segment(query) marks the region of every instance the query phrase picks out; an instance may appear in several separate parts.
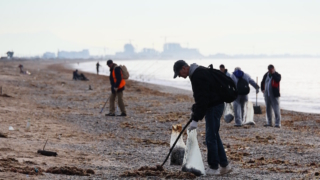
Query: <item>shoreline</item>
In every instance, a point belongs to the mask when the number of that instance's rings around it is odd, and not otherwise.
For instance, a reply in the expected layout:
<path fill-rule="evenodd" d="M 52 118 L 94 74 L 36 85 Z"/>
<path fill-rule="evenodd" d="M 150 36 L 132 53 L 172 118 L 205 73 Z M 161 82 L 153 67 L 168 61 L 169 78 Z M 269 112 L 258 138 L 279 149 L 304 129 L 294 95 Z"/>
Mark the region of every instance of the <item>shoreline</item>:
<path fill-rule="evenodd" d="M 161 92 L 167 93 L 180 94 L 184 94 L 193 96 L 192 95 L 192 91 L 180 88 L 164 85 L 157 84 L 146 82 L 139 81 L 137 80 L 133 80 L 129 78 L 129 79 L 125 81 L 128 81 L 134 83 L 140 83 L 144 86 L 146 87 L 155 89 L 160 91 Z M 71 64 L 66 64 L 62 66 L 70 71 L 74 71 L 74 70 L 71 66 L 73 65 Z M 96 74 L 91 72 L 81 71 L 82 72 L 87 74 L 96 75 Z M 106 74 L 99 74 L 99 76 L 110 77 Z"/>
<path fill-rule="evenodd" d="M 182 88 L 175 86 L 171 86 L 166 84 L 156 83 L 146 81 L 142 81 L 134 79 L 131 79 L 129 78 L 130 81 L 142 83 L 154 85 L 161 87 L 165 87 L 168 89 L 174 90 L 171 92 L 180 91 L 184 94 L 188 94 L 192 96 L 193 93 L 192 90 L 181 87 Z M 301 113 L 315 114 L 320 114 L 320 112 L 311 112 L 305 109 L 303 110 L 295 110 L 299 108 L 289 107 L 291 106 L 285 106 L 288 108 L 282 107 L 279 107 L 282 109 L 280 110 L 291 111 Z M 76 64 L 75 63 L 71 63 L 64 66 L 64 67 L 73 71 L 72 68 L 73 70 L 72 66 Z M 261 103 L 261 101 L 257 103 L 260 106 L 265 106 L 265 104 L 264 99 Z M 85 73 L 95 74 L 95 73 L 88 70 L 86 71 L 81 71 Z M 257 101 L 251 99 L 249 99 L 255 106 L 256 102 Z M 92 62 L 97 62 L 93 60 L 94 61 L 84 61 L 81 63 Z M 108 74 L 98 74 L 100 75 L 109 77 Z M 280 102 L 280 106 L 281 106 L 282 103 Z M 281 101 L 281 97 L 280 96 L 280 101 Z M 190 86 L 191 88 L 191 83 Z"/>
<path fill-rule="evenodd" d="M 174 88 L 128 80 L 124 96 L 128 116 L 124 118 L 116 117 L 105 117 L 104 113 L 107 113 L 108 105 L 103 114 L 98 114 L 109 93 L 109 78 L 88 73 L 85 74 L 90 81 L 72 81 L 72 71 L 63 66 L 68 62 L 16 61 L 4 63 L 0 61 L 0 74 L 2 78 L 1 86 L 4 87 L 4 93 L 12 97 L 0 97 L 1 124 L 0 132 L 7 134 L 8 138 L 0 138 L 0 177 L 6 179 L 13 178 L 17 179 L 26 178 L 25 174 L 12 172 L 6 168 L 8 164 L 1 164 L 1 160 L 11 158 L 16 159 L 10 165 L 16 168 L 24 166 L 32 167 L 36 166 L 45 169 L 64 166 L 91 169 L 96 173 L 89 178 L 117 179 L 121 173 L 127 170 L 136 169 L 144 165 L 153 166 L 162 162 L 169 151 L 169 147 L 172 125 L 180 123 L 184 125 L 188 119 L 193 101 L 192 95 L 186 94 L 181 94 Z M 265 111 L 262 107 L 263 114 L 253 116 L 257 126 L 233 127 L 234 122 L 227 124 L 221 119 L 220 135 L 227 151 L 227 155 L 234 169 L 230 175 L 218 177 L 222 179 L 268 179 L 312 178 L 316 178 L 315 173 L 320 171 L 319 158 L 318 154 L 320 147 L 320 114 L 312 114 L 281 110 L 282 118 L 282 128 L 264 128 L 265 116 Z M 198 140 L 204 163 L 207 168 L 206 155 L 206 148 L 203 143 L 205 139 L 205 122 L 201 121 L 198 128 Z M 57 151 L 58 157 L 46 157 L 36 153 L 37 149 L 42 149 L 46 139 L 49 139 L 46 150 Z M 70 176 L 45 173 L 41 175 L 29 175 L 35 179 L 60 179 L 71 178 Z M 20 74 L 17 67 L 21 63 L 33 74 L 29 76 Z M 168 162 L 164 168 L 177 172 L 182 169 L 178 166 L 170 166 Z M 26 131 L 26 124 L 29 117 L 31 118 L 31 131 Z M 88 177 L 74 176 L 78 179 L 87 179 Z M 196 179 L 210 179 L 213 177 L 200 177 Z M 8 131 L 9 126 L 13 127 L 15 131 Z M 87 90 L 90 84 L 94 90 Z"/>

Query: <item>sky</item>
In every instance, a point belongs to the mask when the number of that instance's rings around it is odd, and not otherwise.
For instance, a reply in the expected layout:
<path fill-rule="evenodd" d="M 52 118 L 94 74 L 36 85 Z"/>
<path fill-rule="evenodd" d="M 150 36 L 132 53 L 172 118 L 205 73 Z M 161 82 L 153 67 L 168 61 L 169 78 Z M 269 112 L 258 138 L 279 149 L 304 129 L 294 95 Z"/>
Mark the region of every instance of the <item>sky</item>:
<path fill-rule="evenodd" d="M 159 51 L 163 51 L 163 44 L 172 42 L 179 43 L 184 47 L 196 48 L 204 55 L 223 53 L 232 55 L 237 54 L 266 54 L 270 55 L 287 53 L 299 55 L 303 54 L 320 55 L 320 1 L 314 0 L 197 0 L 83 0 L 0 0 L 0 56 L 4 56 L 8 50 L 13 50 L 17 56 L 28 56 L 41 55 L 46 51 L 55 53 L 59 50 L 78 51 L 89 48 L 91 54 L 95 55 L 112 54 L 118 51 L 122 51 L 125 43 L 132 43 L 138 52 L 145 48 L 154 48 Z"/>

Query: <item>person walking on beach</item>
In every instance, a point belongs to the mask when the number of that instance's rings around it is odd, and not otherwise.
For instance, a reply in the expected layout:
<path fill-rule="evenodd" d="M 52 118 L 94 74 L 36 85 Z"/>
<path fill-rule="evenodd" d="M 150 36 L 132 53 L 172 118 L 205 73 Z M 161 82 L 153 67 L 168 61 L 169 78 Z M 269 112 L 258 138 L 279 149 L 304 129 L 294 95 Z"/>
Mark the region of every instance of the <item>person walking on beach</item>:
<path fill-rule="evenodd" d="M 268 68 L 268 72 L 265 74 L 261 83 L 261 89 L 264 94 L 265 102 L 266 105 L 267 123 L 264 125 L 265 127 L 272 126 L 272 109 L 273 109 L 275 116 L 275 127 L 280 128 L 281 126 L 280 102 L 279 97 L 280 99 L 280 88 L 281 74 L 277 73 L 273 65 L 269 65 Z"/>
<path fill-rule="evenodd" d="M 227 69 L 225 69 L 225 67 L 222 63 L 220 66 L 220 71 L 226 75 L 226 76 L 231 77 L 231 76 Z"/>
<path fill-rule="evenodd" d="M 21 64 L 18 66 L 20 70 L 20 73 L 24 73 L 22 74 L 26 73 L 23 71 L 23 65 Z"/>
<path fill-rule="evenodd" d="M 97 75 L 99 74 L 99 67 L 101 66 L 98 61 L 96 65 Z"/>
<path fill-rule="evenodd" d="M 226 154 L 221 140 L 219 135 L 220 121 L 223 113 L 224 107 L 224 102 L 213 87 L 217 84 L 216 83 L 209 69 L 202 66 L 198 66 L 195 62 L 189 66 L 186 62 L 182 60 L 177 60 L 173 66 L 174 74 L 174 78 L 179 77 L 187 78 L 189 76 L 192 85 L 193 95 L 196 103 L 192 106 L 192 113 L 191 117 L 192 121 L 188 130 L 190 131 L 197 128 L 198 121 L 203 119 L 205 115 L 206 127 L 206 141 L 208 152 L 207 160 L 209 165 L 209 169 L 205 170 L 207 175 L 220 175 L 228 173 L 232 171 L 232 169 L 228 162 Z"/>
<path fill-rule="evenodd" d="M 237 67 L 233 73 L 231 77 L 235 84 L 236 84 L 238 91 L 238 95 L 237 99 L 233 102 L 234 111 L 235 119 L 235 127 L 241 127 L 242 125 L 244 112 L 245 104 L 248 100 L 248 95 L 250 91 L 249 84 L 251 84 L 256 90 L 257 95 L 259 92 L 259 88 L 260 88 L 249 75 L 243 72 L 240 67 Z"/>
<path fill-rule="evenodd" d="M 110 99 L 109 106 L 110 104 L 109 113 L 105 115 L 108 116 L 115 116 L 115 102 L 117 96 L 118 98 L 118 105 L 121 111 L 121 114 L 118 116 L 126 116 L 126 112 L 124 103 L 123 98 L 123 92 L 125 88 L 125 81 L 123 78 L 123 74 L 121 68 L 111 60 L 109 60 L 108 59 L 107 64 L 110 69 L 110 74 L 109 78 L 110 78 L 111 89 L 112 95 L 111 93 Z"/>

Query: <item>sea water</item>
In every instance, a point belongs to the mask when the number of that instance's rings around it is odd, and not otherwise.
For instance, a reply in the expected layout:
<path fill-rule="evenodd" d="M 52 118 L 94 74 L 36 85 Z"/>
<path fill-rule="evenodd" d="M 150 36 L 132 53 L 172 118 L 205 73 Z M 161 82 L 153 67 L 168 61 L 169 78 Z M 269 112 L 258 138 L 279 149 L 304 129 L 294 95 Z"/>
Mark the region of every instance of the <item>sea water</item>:
<path fill-rule="evenodd" d="M 270 59 L 265 58 L 261 59 L 214 59 L 192 60 L 186 60 L 187 63 L 197 63 L 198 65 L 207 66 L 212 63 L 214 68 L 219 69 L 219 64 L 224 64 L 226 68 L 231 73 L 233 72 L 235 67 L 240 67 L 245 73 L 249 74 L 255 82 L 257 76 L 259 81 L 259 86 L 264 74 L 267 72 L 267 67 L 269 64 L 273 64 L 282 77 L 280 85 L 280 90 L 281 96 L 280 100 L 282 109 L 292 110 L 302 112 L 320 113 L 320 77 L 318 74 L 320 62 L 320 58 L 294 58 L 290 59 L 280 58 L 279 59 L 273 58 Z M 130 74 L 130 79 L 148 83 L 170 86 L 192 91 L 190 80 L 177 77 L 176 79 L 173 79 L 173 65 L 176 60 L 115 60 L 114 62 L 118 64 L 125 64 Z M 87 72 L 96 73 L 96 61 L 72 64 L 72 68 Z M 102 66 L 100 70 L 100 75 L 109 75 L 109 69 L 106 64 L 106 60 L 98 60 Z M 251 91 L 249 95 L 249 99 L 255 106 L 256 96 L 254 88 L 250 85 Z M 261 92 L 258 95 L 258 102 L 264 104 L 264 98 Z"/>

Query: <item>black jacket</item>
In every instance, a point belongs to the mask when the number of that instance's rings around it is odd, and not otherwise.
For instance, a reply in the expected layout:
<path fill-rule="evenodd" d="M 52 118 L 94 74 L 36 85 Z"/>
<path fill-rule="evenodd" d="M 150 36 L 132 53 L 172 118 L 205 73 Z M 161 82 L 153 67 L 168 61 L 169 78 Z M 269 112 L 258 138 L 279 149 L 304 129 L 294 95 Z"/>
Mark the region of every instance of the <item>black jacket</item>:
<path fill-rule="evenodd" d="M 109 80 L 110 78 L 111 89 L 112 93 L 116 93 L 115 92 L 114 88 L 118 88 L 122 79 L 121 74 L 121 69 L 120 67 L 115 65 L 116 67 L 110 69 L 110 73 Z M 115 71 L 115 75 L 117 80 L 116 83 L 114 82 L 113 75 L 112 76 L 113 71 Z M 122 88 L 117 90 L 117 92 L 120 92 L 124 90 L 126 88 L 124 87 Z"/>
<path fill-rule="evenodd" d="M 193 73 L 191 77 L 190 78 L 192 86 L 194 99 L 195 99 L 195 103 L 192 107 L 193 115 L 192 120 L 198 121 L 203 119 L 204 115 L 205 116 L 208 109 L 209 108 L 220 104 L 224 101 L 219 97 L 215 88 L 216 84 L 217 84 L 212 77 L 212 75 L 207 67 L 199 66 Z"/>
<path fill-rule="evenodd" d="M 280 88 L 281 74 L 278 73 L 278 72 L 274 72 L 276 73 L 272 74 L 272 81 L 271 86 L 272 84 L 272 90 L 274 97 L 280 97 Z M 265 83 L 268 73 L 268 71 L 264 76 L 262 81 L 261 84 L 261 90 L 264 91 L 265 89 Z"/>

